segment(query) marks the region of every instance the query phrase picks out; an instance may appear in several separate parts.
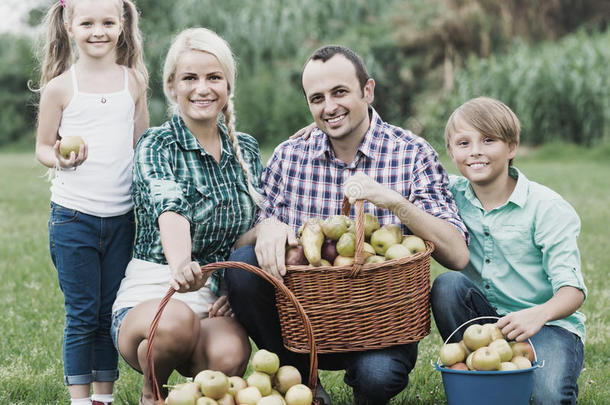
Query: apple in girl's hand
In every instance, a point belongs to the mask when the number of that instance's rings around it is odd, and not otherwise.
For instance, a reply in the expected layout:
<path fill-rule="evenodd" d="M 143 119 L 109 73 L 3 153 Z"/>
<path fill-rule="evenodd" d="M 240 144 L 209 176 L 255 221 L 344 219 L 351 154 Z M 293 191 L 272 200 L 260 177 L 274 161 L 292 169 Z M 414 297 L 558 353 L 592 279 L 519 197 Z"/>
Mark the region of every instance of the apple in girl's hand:
<path fill-rule="evenodd" d="M 462 362 L 466 359 L 466 355 L 464 351 L 458 343 L 447 343 L 442 346 L 440 352 L 440 359 L 442 364 L 446 366 L 451 366 L 456 363 Z"/>
<path fill-rule="evenodd" d="M 233 396 L 235 396 L 238 391 L 248 386 L 246 381 L 242 378 L 238 376 L 232 376 L 227 380 L 229 380 L 229 384 L 228 393 L 232 395 Z"/>
<path fill-rule="evenodd" d="M 515 364 L 518 369 L 524 369 L 532 367 L 532 363 L 526 357 L 522 356 L 516 356 L 511 359 L 511 362 Z"/>
<path fill-rule="evenodd" d="M 84 144 L 84 140 L 79 136 L 66 136 L 61 139 L 59 147 L 59 151 L 62 157 L 66 159 L 70 159 L 71 152 L 74 152 L 76 157 L 77 155 L 78 157 L 80 146 Z"/>
<path fill-rule="evenodd" d="M 489 348 L 490 347 L 485 346 L 478 349 L 473 353 L 472 362 L 473 367 L 477 370 L 482 371 L 488 371 L 497 370 L 501 364 L 500 357 L 496 352 Z"/>
<path fill-rule="evenodd" d="M 489 348 L 497 352 L 500 356 L 501 362 L 507 362 L 511 360 L 514 355 L 512 350 L 509 344 L 506 340 L 502 339 L 496 339 L 489 344 Z"/>
<path fill-rule="evenodd" d="M 264 349 L 259 349 L 253 356 L 251 363 L 253 370 L 265 373 L 271 375 L 276 373 L 279 369 L 280 361 L 278 355 L 269 351 Z"/>
<path fill-rule="evenodd" d="M 513 356 L 522 356 L 526 358 L 531 362 L 535 361 L 534 360 L 534 352 L 532 347 L 529 342 L 524 341 L 522 342 L 516 342 L 512 344 L 512 350 Z"/>
<path fill-rule="evenodd" d="M 293 386 L 286 392 L 285 396 L 285 400 L 288 405 L 311 405 L 313 398 L 312 392 L 309 387 L 303 384 L 298 384 Z"/>
<path fill-rule="evenodd" d="M 229 381 L 225 374 L 219 371 L 208 370 L 204 370 L 195 375 L 194 382 L 198 384 L 202 393 L 209 398 L 216 399 L 222 398 L 228 391 L 229 385 Z"/>
<path fill-rule="evenodd" d="M 302 382 L 302 378 L 300 372 L 296 367 L 289 365 L 284 365 L 279 368 L 275 376 L 274 381 L 274 386 L 281 394 L 285 394 L 289 388 Z"/>
<path fill-rule="evenodd" d="M 464 332 L 463 337 L 464 342 L 470 350 L 474 351 L 480 348 L 488 345 L 491 341 L 491 335 L 488 329 L 478 324 L 473 324 L 468 326 Z"/>
<path fill-rule="evenodd" d="M 262 396 L 258 388 L 251 386 L 252 387 L 247 387 L 238 391 L 235 397 L 236 403 L 240 405 L 255 405 L 262 397 Z"/>

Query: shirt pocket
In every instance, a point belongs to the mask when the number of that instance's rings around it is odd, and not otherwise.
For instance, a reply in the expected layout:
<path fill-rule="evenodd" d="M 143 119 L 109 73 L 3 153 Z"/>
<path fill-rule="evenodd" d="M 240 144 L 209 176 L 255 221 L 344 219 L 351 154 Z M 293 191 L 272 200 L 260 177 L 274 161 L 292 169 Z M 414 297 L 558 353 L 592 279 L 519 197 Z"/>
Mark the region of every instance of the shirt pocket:
<path fill-rule="evenodd" d="M 516 259 L 522 262 L 530 261 L 535 252 L 535 247 L 532 240 L 532 234 L 530 228 L 526 226 L 515 225 L 511 224 L 507 224 L 499 227 L 494 234 L 498 248 L 507 258 Z"/>
<path fill-rule="evenodd" d="M 210 191 L 207 187 L 201 185 L 197 186 L 188 183 L 183 185 L 183 189 L 185 193 L 185 197 L 190 207 L 190 214 L 192 223 L 196 224 L 200 224 L 210 219 L 214 213 L 215 205 L 212 193 Z"/>

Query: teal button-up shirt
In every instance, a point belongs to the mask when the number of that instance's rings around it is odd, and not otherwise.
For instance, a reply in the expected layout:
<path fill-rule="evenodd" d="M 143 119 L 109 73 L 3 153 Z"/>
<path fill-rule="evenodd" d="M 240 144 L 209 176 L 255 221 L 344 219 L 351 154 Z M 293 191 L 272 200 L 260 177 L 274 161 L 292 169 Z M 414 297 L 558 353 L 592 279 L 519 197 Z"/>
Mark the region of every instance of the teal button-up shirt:
<path fill-rule="evenodd" d="M 580 256 L 576 241 L 580 231 L 580 219 L 571 205 L 555 192 L 544 186 L 528 180 L 518 169 L 511 167 L 508 173 L 518 181 L 513 192 L 505 204 L 488 212 L 482 207 L 466 177 L 450 176 L 450 190 L 454 195 L 457 206 L 470 235 L 470 262 L 462 272 L 478 286 L 498 313 L 502 315 L 532 307 L 547 302 L 560 287 L 573 286 L 587 293 L 581 272 Z M 565 318 L 547 323 L 560 326 L 578 335 L 584 342 L 585 336 L 584 315 L 578 311 Z"/>
<path fill-rule="evenodd" d="M 134 252 L 135 258 L 167 265 L 162 246 L 157 218 L 164 212 L 171 211 L 183 216 L 191 223 L 192 254 L 191 258 L 202 265 L 226 260 L 235 241 L 253 225 L 258 209 L 249 196 L 245 175 L 237 159 L 225 126 L 219 123 L 219 132 L 222 145 L 220 164 L 202 147 L 180 117 L 176 115 L 160 127 L 151 128 L 144 133 L 138 142 L 134 156 L 133 194 L 138 222 Z M 254 187 L 260 190 L 260 178 L 262 167 L 260 152 L 257 141 L 249 135 L 236 133 L 243 159 L 250 171 Z M 220 277 L 217 273 L 210 278 L 208 286 L 214 293 L 218 293 Z"/>

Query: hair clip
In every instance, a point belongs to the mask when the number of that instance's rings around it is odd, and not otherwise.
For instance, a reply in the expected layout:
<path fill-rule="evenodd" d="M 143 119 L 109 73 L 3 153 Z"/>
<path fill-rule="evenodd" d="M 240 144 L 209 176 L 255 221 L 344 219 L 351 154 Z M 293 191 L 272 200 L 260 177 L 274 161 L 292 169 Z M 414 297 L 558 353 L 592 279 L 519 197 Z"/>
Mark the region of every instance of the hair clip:
<path fill-rule="evenodd" d="M 60 0 L 60 2 L 61 6 L 65 8 L 66 4 L 65 0 Z"/>

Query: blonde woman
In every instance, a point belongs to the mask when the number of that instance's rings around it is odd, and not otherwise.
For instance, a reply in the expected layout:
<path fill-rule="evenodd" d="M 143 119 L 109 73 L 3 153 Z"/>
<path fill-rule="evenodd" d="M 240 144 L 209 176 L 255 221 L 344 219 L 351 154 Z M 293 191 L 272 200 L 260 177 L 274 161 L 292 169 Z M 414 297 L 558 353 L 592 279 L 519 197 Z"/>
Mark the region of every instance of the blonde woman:
<path fill-rule="evenodd" d="M 229 375 L 241 375 L 245 371 L 250 353 L 249 340 L 244 330 L 234 317 L 221 288 L 221 274 L 214 274 L 207 279 L 201 274 L 200 265 L 226 260 L 233 246 L 251 227 L 256 217 L 259 184 L 262 165 L 258 144 L 251 136 L 235 131 L 233 101 L 235 78 L 235 62 L 228 44 L 214 32 L 203 28 L 193 28 L 181 32 L 174 40 L 166 58 L 163 77 L 165 93 L 173 115 L 169 121 L 144 133 L 136 146 L 134 166 L 134 194 L 138 223 L 134 257 L 128 266 L 113 308 L 113 337 L 121 355 L 135 369 L 144 373 L 148 330 L 160 300 L 170 286 L 179 292 L 172 297 L 160 321 L 154 346 L 155 370 L 160 387 L 175 369 L 184 376 L 193 376 L 202 369 L 220 370 Z M 152 404 L 152 390 L 146 381 L 142 390 L 141 404 Z"/>

